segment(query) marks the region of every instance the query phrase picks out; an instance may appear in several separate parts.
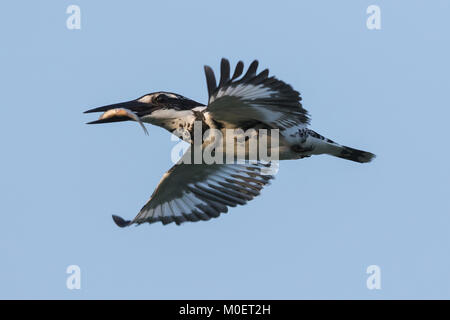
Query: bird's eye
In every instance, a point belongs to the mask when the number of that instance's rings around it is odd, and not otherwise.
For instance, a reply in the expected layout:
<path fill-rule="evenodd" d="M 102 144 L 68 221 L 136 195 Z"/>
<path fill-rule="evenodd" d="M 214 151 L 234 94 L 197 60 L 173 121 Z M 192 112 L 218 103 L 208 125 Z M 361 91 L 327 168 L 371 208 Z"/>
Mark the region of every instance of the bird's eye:
<path fill-rule="evenodd" d="M 161 94 L 157 96 L 156 101 L 162 103 L 160 102 L 164 102 L 167 101 L 168 97 L 166 95 L 162 94 Z"/>

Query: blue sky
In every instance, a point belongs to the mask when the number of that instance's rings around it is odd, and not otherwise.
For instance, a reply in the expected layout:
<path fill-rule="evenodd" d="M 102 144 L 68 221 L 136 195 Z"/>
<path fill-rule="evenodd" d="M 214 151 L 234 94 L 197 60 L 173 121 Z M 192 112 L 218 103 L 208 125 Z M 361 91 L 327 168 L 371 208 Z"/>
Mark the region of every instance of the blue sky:
<path fill-rule="evenodd" d="M 450 3 L 446 1 L 329 1 L 217 1 L 122 1 L 3 1 L 0 7 L 0 75 L 2 115 L 1 146 L 0 298 L 53 298 L 64 299 L 121 298 L 156 299 L 179 298 L 258 298 L 273 299 L 332 298 L 385 299 L 396 298 L 450 298 L 450 233 L 448 143 L 450 48 L 448 40 Z M 206 103 L 207 93 L 202 67 L 205 63 L 217 69 L 223 56 L 235 63 L 242 58 L 247 64 L 253 59 L 301 92 L 304 106 L 311 112 L 313 129 L 339 143 L 377 153 L 375 162 L 363 165 L 326 156 L 283 162 L 275 181 L 257 199 L 210 222 L 163 226 L 159 224 L 120 229 L 112 223 L 111 214 L 134 217 L 170 165 L 170 150 L 175 144 L 161 128 L 148 126 L 150 135 L 146 137 L 136 123 L 121 123 L 97 126 L 83 124 L 93 118 L 81 113 L 86 109 L 135 98 L 153 91 L 168 90 Z M 81 7 L 81 30 L 66 29 L 66 8 L 73 3 Z M 381 7 L 381 30 L 366 29 L 366 8 L 373 3 Z M 77 264 L 81 269 L 81 290 L 66 289 L 66 267 Z M 381 290 L 366 289 L 366 267 L 377 264 L 381 270 Z"/>

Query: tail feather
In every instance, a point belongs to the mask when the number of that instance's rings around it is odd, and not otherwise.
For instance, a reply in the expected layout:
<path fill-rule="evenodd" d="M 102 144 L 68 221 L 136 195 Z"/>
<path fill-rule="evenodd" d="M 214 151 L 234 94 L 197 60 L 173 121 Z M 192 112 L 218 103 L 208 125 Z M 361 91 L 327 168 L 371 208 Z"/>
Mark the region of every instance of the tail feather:
<path fill-rule="evenodd" d="M 308 129 L 307 128 L 307 132 L 309 139 L 306 140 L 313 146 L 312 151 L 313 154 L 327 154 L 335 156 L 344 159 L 361 163 L 365 163 L 369 162 L 375 158 L 375 155 L 369 152 L 364 151 L 341 145 L 337 143 L 332 140 L 325 137 L 312 130 Z"/>
<path fill-rule="evenodd" d="M 338 153 L 332 154 L 340 158 L 357 162 L 362 163 L 366 163 L 372 161 L 376 156 L 372 153 L 360 150 L 345 146 L 342 146 L 340 152 Z"/>

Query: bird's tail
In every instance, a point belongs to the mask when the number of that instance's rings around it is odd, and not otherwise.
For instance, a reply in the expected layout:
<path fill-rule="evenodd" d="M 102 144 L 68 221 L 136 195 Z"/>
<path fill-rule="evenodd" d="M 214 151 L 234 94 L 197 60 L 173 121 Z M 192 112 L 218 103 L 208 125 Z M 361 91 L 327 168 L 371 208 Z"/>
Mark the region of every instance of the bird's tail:
<path fill-rule="evenodd" d="M 360 150 L 345 146 L 339 144 L 331 140 L 326 138 L 315 132 L 309 129 L 309 136 L 314 140 L 313 144 L 317 146 L 316 150 L 317 150 L 319 154 L 322 153 L 332 155 L 344 159 L 354 161 L 360 163 L 366 163 L 372 161 L 376 156 L 372 153 L 366 151 Z"/>
<path fill-rule="evenodd" d="M 374 154 L 366 151 L 360 150 L 345 146 L 340 146 L 340 149 L 338 153 L 334 154 L 333 155 L 340 158 L 357 162 L 361 163 L 365 163 L 369 162 L 376 157 L 375 156 Z"/>

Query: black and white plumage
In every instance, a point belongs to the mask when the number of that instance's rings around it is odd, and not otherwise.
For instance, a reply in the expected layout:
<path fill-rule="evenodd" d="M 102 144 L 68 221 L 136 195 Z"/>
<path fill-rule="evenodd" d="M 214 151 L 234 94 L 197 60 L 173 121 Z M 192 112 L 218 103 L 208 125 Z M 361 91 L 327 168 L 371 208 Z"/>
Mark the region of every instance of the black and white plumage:
<path fill-rule="evenodd" d="M 259 163 L 251 164 L 222 164 L 200 165 L 177 163 L 163 177 L 150 199 L 132 221 L 126 221 L 117 216 L 113 216 L 114 221 L 120 226 L 126 226 L 132 223 L 140 224 L 144 222 L 152 223 L 160 221 L 164 224 L 174 222 L 178 224 L 188 221 L 208 220 L 228 211 L 228 207 L 234 207 L 238 205 L 243 205 L 248 201 L 259 195 L 260 191 L 273 177 L 269 175 L 261 175 L 261 171 L 267 166 Z"/>
<path fill-rule="evenodd" d="M 180 95 L 168 92 L 157 92 L 145 95 L 135 100 L 92 109 L 85 112 L 104 112 L 101 118 L 89 124 L 132 120 L 157 125 L 171 132 L 182 129 L 193 135 L 194 121 L 200 121 L 204 129 L 216 129 L 224 131 L 228 129 L 279 129 L 280 137 L 278 151 L 280 160 L 299 159 L 313 155 L 326 154 L 361 163 L 372 161 L 374 154 L 340 145 L 308 128 L 309 122 L 308 112 L 302 107 L 300 94 L 289 85 L 270 75 L 267 69 L 257 73 L 258 61 L 253 61 L 243 76 L 244 64 L 239 60 L 232 75 L 228 60 L 222 58 L 220 79 L 217 84 L 213 70 L 205 65 L 205 72 L 209 97 L 207 106 Z M 188 221 L 208 220 L 228 211 L 228 207 L 245 204 L 258 195 L 263 187 L 269 183 L 273 176 L 267 172 L 269 165 L 254 158 L 251 163 L 212 164 L 188 164 L 180 162 L 174 165 L 163 177 L 148 201 L 133 220 L 128 221 L 113 215 L 114 222 L 121 227 L 147 222 L 152 223 L 160 221 L 164 224 L 174 222 L 178 224 Z"/>
<path fill-rule="evenodd" d="M 242 74 L 243 68 L 243 63 L 239 62 L 231 79 L 229 78 L 230 68 L 228 60 L 222 59 L 221 68 L 221 77 L 218 87 L 216 84 L 214 73 L 210 67 L 205 66 L 205 71 L 208 87 L 209 98 L 208 105 L 208 111 L 214 119 L 228 126 L 239 127 L 245 124 L 250 120 L 266 124 L 268 126 L 282 130 L 290 127 L 308 124 L 309 120 L 307 112 L 300 103 L 301 99 L 300 94 L 289 85 L 273 77 L 268 76 L 269 72 L 267 68 L 259 74 L 256 73 L 258 65 L 258 61 L 254 60 L 242 78 L 236 79 Z"/>

